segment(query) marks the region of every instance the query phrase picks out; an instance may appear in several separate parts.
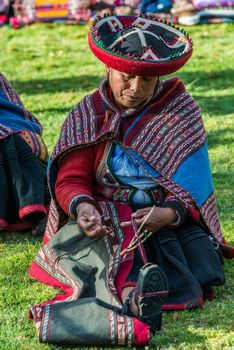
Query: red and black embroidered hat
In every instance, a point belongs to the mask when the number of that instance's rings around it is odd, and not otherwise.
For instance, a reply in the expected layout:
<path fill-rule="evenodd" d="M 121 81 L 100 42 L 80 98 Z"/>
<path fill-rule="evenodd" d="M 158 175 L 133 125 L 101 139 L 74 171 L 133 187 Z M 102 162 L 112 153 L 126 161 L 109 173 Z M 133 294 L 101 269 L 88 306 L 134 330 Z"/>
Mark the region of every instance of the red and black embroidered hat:
<path fill-rule="evenodd" d="M 97 17 L 89 33 L 88 39 L 90 47 L 95 56 L 106 65 L 122 72 L 135 75 L 160 76 L 173 73 L 182 67 L 190 57 L 192 53 L 192 41 L 184 30 L 175 27 L 171 24 L 159 21 L 152 17 L 143 15 L 139 16 L 111 16 Z"/>

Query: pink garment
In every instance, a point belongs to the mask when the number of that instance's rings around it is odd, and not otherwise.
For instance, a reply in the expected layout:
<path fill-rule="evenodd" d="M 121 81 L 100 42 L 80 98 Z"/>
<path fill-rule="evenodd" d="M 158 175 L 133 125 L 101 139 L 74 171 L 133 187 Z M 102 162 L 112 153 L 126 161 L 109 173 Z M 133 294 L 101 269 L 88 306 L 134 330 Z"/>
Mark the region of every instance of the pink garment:
<path fill-rule="evenodd" d="M 135 9 L 137 8 L 139 4 L 139 0 L 115 0 L 114 3 L 115 6 L 128 6 Z"/>
<path fill-rule="evenodd" d="M 234 0 L 193 0 L 193 3 L 196 9 L 200 9 L 212 7 L 221 7 L 230 6 L 234 6 Z"/>

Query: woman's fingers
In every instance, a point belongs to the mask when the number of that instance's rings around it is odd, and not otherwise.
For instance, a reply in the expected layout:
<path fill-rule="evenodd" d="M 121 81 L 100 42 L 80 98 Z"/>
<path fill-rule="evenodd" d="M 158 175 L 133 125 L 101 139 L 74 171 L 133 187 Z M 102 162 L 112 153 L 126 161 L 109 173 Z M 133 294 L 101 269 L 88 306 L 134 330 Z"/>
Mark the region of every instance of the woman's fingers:
<path fill-rule="evenodd" d="M 131 215 L 135 218 L 142 218 L 148 214 L 151 209 L 151 207 L 147 207 L 145 208 L 139 209 L 134 213 Z"/>
<path fill-rule="evenodd" d="M 132 223 L 131 221 L 124 221 L 126 222 L 121 222 L 120 225 L 122 227 L 127 227 L 133 224 Z M 136 218 L 135 221 L 138 227 L 141 225 L 144 219 L 144 217 L 140 217 L 142 218 Z"/>
<path fill-rule="evenodd" d="M 107 226 L 102 224 L 102 220 L 99 212 L 94 205 L 93 205 L 89 203 L 81 203 L 78 207 L 78 214 L 77 223 L 80 228 L 84 230 L 87 236 L 91 238 L 106 235 L 111 230 Z M 102 215 L 103 218 L 108 219 L 108 217 L 103 217 Z"/>
<path fill-rule="evenodd" d="M 131 221 L 124 221 L 126 222 L 121 222 L 120 225 L 122 227 L 127 227 L 131 225 Z"/>
<path fill-rule="evenodd" d="M 89 237 L 94 237 L 108 234 L 111 230 L 104 225 L 102 225 L 101 218 L 99 212 L 98 212 L 95 207 L 95 212 L 88 212 L 92 215 L 87 215 L 88 213 L 81 213 L 83 214 L 78 220 L 78 224 L 86 233 Z M 147 208 L 138 209 L 132 216 L 134 217 L 136 225 L 137 225 L 138 229 L 142 224 L 152 208 L 151 207 L 147 207 Z M 128 220 L 120 223 L 120 226 L 124 228 L 132 225 L 132 221 Z M 143 228 L 147 228 L 147 223 L 145 223 Z"/>
<path fill-rule="evenodd" d="M 86 235 L 91 238 L 93 237 L 97 237 L 102 235 L 102 231 L 100 227 L 92 230 L 85 230 Z"/>
<path fill-rule="evenodd" d="M 86 235 L 91 238 L 107 235 L 105 234 L 108 234 L 110 229 L 105 226 L 105 225 L 103 226 L 98 226 L 90 230 L 85 230 Z"/>
<path fill-rule="evenodd" d="M 94 228 L 94 223 L 90 221 L 89 220 L 88 222 L 86 218 L 82 219 L 84 218 L 80 218 L 78 221 L 78 224 L 82 229 L 87 230 L 91 230 L 92 228 L 93 226 Z"/>

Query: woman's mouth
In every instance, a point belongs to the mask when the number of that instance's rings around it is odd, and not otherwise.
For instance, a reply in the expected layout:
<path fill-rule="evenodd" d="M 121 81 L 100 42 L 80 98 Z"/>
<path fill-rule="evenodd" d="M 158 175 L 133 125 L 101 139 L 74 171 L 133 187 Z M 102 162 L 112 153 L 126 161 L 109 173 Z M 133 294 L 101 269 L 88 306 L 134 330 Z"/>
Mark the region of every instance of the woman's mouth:
<path fill-rule="evenodd" d="M 125 95 L 125 98 L 130 101 L 136 101 L 140 99 L 141 98 L 137 96 Z"/>

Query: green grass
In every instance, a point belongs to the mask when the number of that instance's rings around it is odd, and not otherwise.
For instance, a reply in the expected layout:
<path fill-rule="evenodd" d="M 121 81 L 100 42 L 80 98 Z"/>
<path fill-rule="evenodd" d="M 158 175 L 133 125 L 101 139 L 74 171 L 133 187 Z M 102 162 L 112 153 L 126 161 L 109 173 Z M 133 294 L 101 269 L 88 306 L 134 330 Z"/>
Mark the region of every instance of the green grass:
<path fill-rule="evenodd" d="M 36 115 L 44 126 L 44 138 L 50 152 L 55 144 L 62 123 L 69 109 L 86 94 L 94 90 L 105 74 L 104 66 L 91 55 L 87 43 L 87 26 L 34 25 L 17 31 L 7 28 L 0 29 L 1 54 L 0 59 L 0 68 L 18 92 L 26 107 Z M 219 25 L 199 26 L 188 28 L 195 44 L 193 57 L 177 75 L 182 78 L 190 93 L 194 96 L 201 106 L 208 135 L 211 165 L 222 227 L 226 238 L 230 243 L 234 244 L 234 114 L 233 59 L 234 55 L 233 36 L 233 26 L 225 24 Z M 0 350 L 13 350 L 62 349 L 59 347 L 39 344 L 34 326 L 27 316 L 29 305 L 52 298 L 55 294 L 55 290 L 30 279 L 27 275 L 27 270 L 41 244 L 41 239 L 34 238 L 28 233 L 1 233 L 0 240 Z M 212 302 L 206 302 L 203 308 L 199 310 L 169 313 L 164 314 L 164 332 L 159 336 L 154 337 L 151 346 L 155 349 L 179 350 L 189 349 L 234 350 L 233 313 L 233 261 L 225 261 L 227 281 L 224 286 L 216 289 L 217 298 Z"/>

